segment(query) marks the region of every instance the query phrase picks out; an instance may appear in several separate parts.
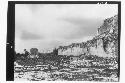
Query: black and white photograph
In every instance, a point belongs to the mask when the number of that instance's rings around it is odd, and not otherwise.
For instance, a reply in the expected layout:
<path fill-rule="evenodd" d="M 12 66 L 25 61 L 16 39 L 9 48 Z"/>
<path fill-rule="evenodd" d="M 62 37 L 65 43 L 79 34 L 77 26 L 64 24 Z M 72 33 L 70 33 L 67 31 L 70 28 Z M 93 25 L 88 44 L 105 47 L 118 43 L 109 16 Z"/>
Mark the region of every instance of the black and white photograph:
<path fill-rule="evenodd" d="M 24 0 L 24 4 L 14 4 L 14 19 L 15 17 L 14 23 L 15 27 L 13 27 L 14 37 L 13 46 L 9 47 L 14 48 L 13 55 L 13 67 L 14 81 L 76 81 L 109 82 L 119 82 L 120 74 L 120 19 L 119 2 L 87 2 L 89 3 L 83 1 L 79 4 L 77 1 L 76 3 L 71 1 L 63 3 L 57 2 L 55 5 L 55 2 L 47 3 L 33 3 L 34 2 L 26 4 Z M 8 50 L 7 52 L 7 56 L 10 55 Z"/>

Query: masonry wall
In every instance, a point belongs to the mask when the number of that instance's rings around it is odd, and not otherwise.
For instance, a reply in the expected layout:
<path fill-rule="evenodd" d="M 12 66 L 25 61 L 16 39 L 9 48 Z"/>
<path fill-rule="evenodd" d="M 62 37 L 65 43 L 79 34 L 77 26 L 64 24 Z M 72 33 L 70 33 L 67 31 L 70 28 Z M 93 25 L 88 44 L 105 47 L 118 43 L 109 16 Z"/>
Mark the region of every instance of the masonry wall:
<path fill-rule="evenodd" d="M 71 46 L 72 45 L 67 46 L 64 48 L 59 48 L 58 51 L 58 55 L 67 55 L 67 56 L 71 55 L 78 56 L 82 54 L 93 55 L 95 55 L 103 57 L 112 57 L 117 56 L 115 55 L 119 53 L 117 53 L 118 51 L 118 21 L 117 14 L 116 16 L 109 18 L 105 20 L 104 21 L 103 25 L 102 26 L 98 28 L 98 35 L 91 40 L 89 40 L 83 44 L 83 41 L 81 44 L 77 44 L 76 42 L 76 44 Z"/>

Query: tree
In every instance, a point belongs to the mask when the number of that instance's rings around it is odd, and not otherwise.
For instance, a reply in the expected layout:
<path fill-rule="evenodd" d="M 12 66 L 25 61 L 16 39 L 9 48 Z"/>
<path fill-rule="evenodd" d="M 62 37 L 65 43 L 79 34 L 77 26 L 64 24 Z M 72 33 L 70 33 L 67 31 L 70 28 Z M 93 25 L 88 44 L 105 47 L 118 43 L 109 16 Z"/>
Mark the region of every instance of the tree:
<path fill-rule="evenodd" d="M 30 51 L 31 55 L 38 55 L 38 49 L 36 48 L 31 48 Z"/>
<path fill-rule="evenodd" d="M 55 48 L 53 51 L 54 56 L 55 55 L 58 55 L 58 49 Z"/>
<path fill-rule="evenodd" d="M 25 52 L 24 55 L 27 56 L 30 54 L 25 48 L 24 51 Z"/>

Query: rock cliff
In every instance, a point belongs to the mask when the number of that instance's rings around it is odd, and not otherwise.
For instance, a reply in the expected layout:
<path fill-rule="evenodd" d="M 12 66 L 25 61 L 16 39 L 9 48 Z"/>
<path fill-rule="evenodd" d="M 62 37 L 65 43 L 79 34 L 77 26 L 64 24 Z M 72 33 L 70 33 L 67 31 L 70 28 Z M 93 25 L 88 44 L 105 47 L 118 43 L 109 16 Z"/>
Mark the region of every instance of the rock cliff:
<path fill-rule="evenodd" d="M 91 40 L 85 41 L 87 42 L 75 43 L 70 44 L 72 45 L 64 46 L 59 46 L 58 51 L 58 55 L 71 55 L 78 56 L 82 54 L 85 55 L 95 55 L 103 57 L 114 57 L 118 56 L 118 16 L 116 15 L 112 17 L 104 20 L 103 25 L 98 28 L 98 32 L 97 36 L 96 36 Z"/>

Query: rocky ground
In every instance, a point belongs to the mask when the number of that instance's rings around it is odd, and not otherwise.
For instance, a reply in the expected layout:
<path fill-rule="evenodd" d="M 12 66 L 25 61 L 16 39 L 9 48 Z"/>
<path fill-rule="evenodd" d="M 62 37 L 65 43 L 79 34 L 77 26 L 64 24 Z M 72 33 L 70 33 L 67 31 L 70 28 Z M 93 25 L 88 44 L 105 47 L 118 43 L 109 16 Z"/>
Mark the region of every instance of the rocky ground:
<path fill-rule="evenodd" d="M 80 60 L 74 61 L 70 61 L 70 63 L 61 63 L 57 66 L 51 65 L 47 64 L 25 65 L 20 65 L 18 61 L 15 62 L 14 81 L 15 80 L 26 80 L 39 81 L 43 80 L 52 81 L 56 81 L 58 80 L 63 81 L 67 80 L 65 81 L 115 81 L 117 82 L 119 80 L 118 75 L 118 66 L 117 59 L 115 58 L 110 58 L 94 57 L 92 58 L 85 58 Z M 49 69 L 48 65 L 51 67 Z"/>

